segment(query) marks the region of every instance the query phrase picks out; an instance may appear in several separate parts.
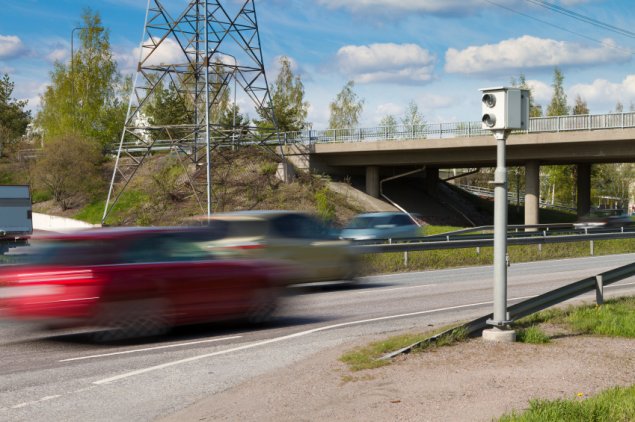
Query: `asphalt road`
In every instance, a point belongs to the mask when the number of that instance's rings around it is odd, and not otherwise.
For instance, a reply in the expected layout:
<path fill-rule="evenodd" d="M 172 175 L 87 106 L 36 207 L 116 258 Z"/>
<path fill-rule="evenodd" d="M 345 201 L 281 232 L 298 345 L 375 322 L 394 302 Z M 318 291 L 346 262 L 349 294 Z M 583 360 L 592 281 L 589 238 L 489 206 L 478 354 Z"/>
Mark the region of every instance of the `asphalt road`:
<path fill-rule="evenodd" d="M 182 328 L 156 341 L 99 345 L 91 343 L 85 335 L 77 332 L 54 334 L 37 331 L 31 327 L 9 322 L 0 322 L 0 421 L 148 421 L 171 413 L 260 374 L 273 371 L 328 348 L 350 341 L 371 340 L 404 330 L 421 331 L 460 320 L 478 317 L 491 312 L 493 268 L 489 266 L 402 274 L 363 278 L 356 287 L 328 286 L 293 288 L 275 322 L 259 328 L 237 324 Z M 635 254 L 511 265 L 508 275 L 510 304 L 597 273 L 635 261 Z M 635 293 L 635 277 L 604 289 L 607 296 Z"/>

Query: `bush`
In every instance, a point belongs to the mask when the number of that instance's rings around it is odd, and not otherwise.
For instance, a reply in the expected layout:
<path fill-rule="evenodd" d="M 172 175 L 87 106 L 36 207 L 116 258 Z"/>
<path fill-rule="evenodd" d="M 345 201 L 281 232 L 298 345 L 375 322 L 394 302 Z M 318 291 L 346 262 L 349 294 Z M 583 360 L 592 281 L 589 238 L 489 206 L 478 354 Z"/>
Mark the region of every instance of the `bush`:
<path fill-rule="evenodd" d="M 101 178 L 101 170 L 102 160 L 101 147 L 98 142 L 79 137 L 75 135 L 68 135 L 48 140 L 45 144 L 43 154 L 35 163 L 34 172 L 35 188 L 50 192 L 53 198 L 60 206 L 64 210 L 71 208 L 78 202 L 95 196 L 95 191 L 101 191 L 104 182 Z"/>
<path fill-rule="evenodd" d="M 327 222 L 331 222 L 335 220 L 336 214 L 336 209 L 333 203 L 330 199 L 329 195 L 330 191 L 326 186 L 315 193 L 316 209 L 318 215 L 323 221 Z"/>

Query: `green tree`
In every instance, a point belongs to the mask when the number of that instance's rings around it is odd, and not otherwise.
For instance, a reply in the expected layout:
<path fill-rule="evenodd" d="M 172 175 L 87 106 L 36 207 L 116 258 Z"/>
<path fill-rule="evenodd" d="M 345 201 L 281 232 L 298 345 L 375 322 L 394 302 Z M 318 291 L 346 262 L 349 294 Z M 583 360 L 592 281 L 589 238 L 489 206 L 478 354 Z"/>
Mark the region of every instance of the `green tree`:
<path fill-rule="evenodd" d="M 550 103 L 547 109 L 547 116 L 560 116 L 569 114 L 569 108 L 567 104 L 567 97 L 564 91 L 563 83 L 564 81 L 564 77 L 562 73 L 558 67 L 554 67 L 554 77 L 552 86 L 554 90 L 552 98 Z"/>
<path fill-rule="evenodd" d="M 104 146 L 112 143 L 118 139 L 125 119 L 126 103 L 120 92 L 124 84 L 112 54 L 109 38 L 109 31 L 103 26 L 100 14 L 87 9 L 83 12 L 81 28 L 78 35 L 80 43 L 69 66 L 57 61 L 51 74 L 51 83 L 42 96 L 42 108 L 37 117 L 38 124 L 44 131 L 47 138 L 55 138 L 73 133 L 79 136 L 97 140 Z"/>
<path fill-rule="evenodd" d="M 102 158 L 100 145 L 93 141 L 74 135 L 65 136 L 48 139 L 45 145 L 42 157 L 38 158 L 34 167 L 34 182 L 36 187 L 50 192 L 54 199 L 63 210 L 69 209 L 81 201 L 93 198 L 96 192 L 100 192 L 104 182 L 101 176 L 101 168 Z"/>
<path fill-rule="evenodd" d="M 240 108 L 237 104 L 232 103 L 223 113 L 220 118 L 220 126 L 224 128 L 235 128 L 237 134 L 245 134 L 249 131 L 250 119 L 248 115 L 241 113 Z"/>
<path fill-rule="evenodd" d="M 307 127 L 307 119 L 309 103 L 304 99 L 305 93 L 303 84 L 300 76 L 293 73 L 291 61 L 288 57 L 283 56 L 278 60 L 281 67 L 275 81 L 270 87 L 274 114 L 279 131 L 284 132 L 300 131 Z M 262 111 L 260 115 L 261 120 L 257 122 L 259 127 L 269 128 L 273 128 L 273 124 L 268 116 L 262 114 Z"/>
<path fill-rule="evenodd" d="M 397 126 L 397 122 L 394 116 L 392 115 L 387 115 L 382 118 L 382 119 L 379 124 L 383 129 L 387 137 L 391 137 L 395 135 Z"/>
<path fill-rule="evenodd" d="M 329 127 L 333 129 L 347 129 L 357 127 L 363 108 L 364 100 L 359 98 L 354 91 L 354 81 L 351 80 L 347 82 L 334 101 L 330 103 L 330 110 Z"/>
<path fill-rule="evenodd" d="M 0 157 L 6 146 L 19 140 L 21 136 L 25 134 L 26 129 L 31 119 L 30 111 L 24 109 L 28 102 L 24 100 L 17 100 L 12 97 L 15 84 L 11 81 L 9 75 L 5 73 L 0 80 Z"/>
<path fill-rule="evenodd" d="M 615 108 L 615 113 L 623 113 L 624 109 L 624 107 L 622 103 L 618 100 L 616 103 Z"/>
<path fill-rule="evenodd" d="M 572 114 L 575 115 L 583 115 L 590 114 L 589 108 L 588 107 L 586 101 L 582 99 L 582 98 L 579 93 L 576 97 L 574 106 L 572 109 Z"/>
<path fill-rule="evenodd" d="M 411 100 L 408 105 L 400 122 L 405 126 L 406 126 L 406 130 L 411 131 L 413 134 L 422 132 L 426 128 L 426 123 L 423 115 L 419 111 L 418 106 L 414 100 Z"/>
<path fill-rule="evenodd" d="M 188 109 L 186 100 L 179 91 L 175 83 L 170 81 L 166 87 L 163 83 L 159 83 L 156 87 L 148 103 L 144 109 L 144 112 L 149 118 L 154 125 L 169 125 L 184 124 L 191 121 L 191 114 Z"/>
<path fill-rule="evenodd" d="M 596 202 L 601 202 L 596 198 L 599 196 L 608 196 L 620 198 L 625 208 L 628 204 L 628 199 L 630 195 L 629 188 L 635 178 L 635 166 L 631 163 L 608 163 L 602 164 L 594 165 L 592 175 L 592 196 L 595 196 Z"/>
<path fill-rule="evenodd" d="M 542 117 L 542 107 L 536 104 L 533 95 L 533 88 L 527 84 L 525 74 L 521 73 L 518 80 L 514 78 L 511 79 L 511 86 L 529 90 L 530 117 Z"/>

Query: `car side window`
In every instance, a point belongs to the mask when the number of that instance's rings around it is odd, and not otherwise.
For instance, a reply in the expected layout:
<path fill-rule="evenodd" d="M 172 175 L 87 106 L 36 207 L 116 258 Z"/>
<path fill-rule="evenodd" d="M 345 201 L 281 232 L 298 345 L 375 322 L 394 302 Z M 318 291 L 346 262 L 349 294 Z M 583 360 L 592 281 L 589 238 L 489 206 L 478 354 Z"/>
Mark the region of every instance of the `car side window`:
<path fill-rule="evenodd" d="M 316 220 L 307 216 L 293 214 L 295 215 L 287 215 L 276 218 L 272 220 L 272 226 L 276 233 L 284 237 L 298 239 L 318 239 L 325 238 L 327 234 L 326 228 Z"/>
<path fill-rule="evenodd" d="M 414 223 L 408 216 L 404 214 L 405 215 L 399 215 L 393 216 L 390 222 L 390 224 L 394 224 L 397 226 L 404 226 L 413 225 Z"/>
<path fill-rule="evenodd" d="M 137 240 L 131 243 L 129 247 L 122 256 L 122 261 L 126 263 L 139 263 L 160 262 L 166 260 L 166 255 L 164 251 L 164 240 L 157 236 L 149 236 Z"/>

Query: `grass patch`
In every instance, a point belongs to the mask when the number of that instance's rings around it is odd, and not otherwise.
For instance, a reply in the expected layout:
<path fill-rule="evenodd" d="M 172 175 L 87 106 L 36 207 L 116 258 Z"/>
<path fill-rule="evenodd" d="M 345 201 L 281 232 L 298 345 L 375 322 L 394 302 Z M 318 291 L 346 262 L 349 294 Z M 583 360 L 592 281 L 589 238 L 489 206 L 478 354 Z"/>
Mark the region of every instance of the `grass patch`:
<path fill-rule="evenodd" d="M 616 337 L 635 338 L 635 297 L 624 297 L 608 300 L 602 305 L 570 306 L 566 308 L 555 308 L 542 311 L 519 320 L 515 325 L 520 331 L 528 331 L 539 324 L 544 323 L 549 323 L 563 326 L 578 334 L 598 335 Z"/>
<path fill-rule="evenodd" d="M 408 252 L 407 267 L 405 263 L 404 253 L 367 254 L 361 256 L 361 263 L 362 275 L 393 273 L 407 271 L 420 271 L 449 268 L 489 265 L 493 262 L 493 247 L 488 247 L 477 248 L 419 251 Z M 586 257 L 590 256 L 589 242 L 572 242 L 558 244 L 509 246 L 508 251 L 511 264 L 523 262 L 530 262 L 554 259 Z M 594 256 L 615 254 L 632 253 L 635 249 L 635 239 L 621 239 L 617 240 L 594 241 Z M 426 235 L 442 233 L 454 229 L 446 227 L 426 226 Z"/>
<path fill-rule="evenodd" d="M 431 333 L 415 334 L 405 334 L 391 337 L 385 340 L 371 343 L 367 346 L 359 347 L 341 356 L 339 360 L 348 365 L 349 369 L 353 371 L 357 371 L 385 366 L 390 364 L 391 360 L 380 360 L 380 357 L 386 354 L 425 340 L 439 333 L 447 330 L 447 328 L 443 328 Z M 435 342 L 425 342 L 419 347 L 413 349 L 413 352 L 419 352 L 434 347 L 439 347 L 451 345 L 463 340 L 467 337 L 464 329 L 457 329 L 441 337 Z"/>
<path fill-rule="evenodd" d="M 635 338 L 635 298 L 631 297 L 611 300 L 600 306 L 588 306 L 574 309 L 569 313 L 565 319 L 566 323 L 574 330 L 580 333 L 618 337 Z"/>
<path fill-rule="evenodd" d="M 123 219 L 138 210 L 142 210 L 144 204 L 150 202 L 150 197 L 146 194 L 142 192 L 131 190 L 126 190 L 121 196 L 115 207 L 107 219 L 106 223 L 112 225 L 118 225 L 122 223 Z M 82 208 L 74 217 L 75 218 L 93 224 L 97 224 L 101 223 L 105 206 L 105 198 L 91 203 Z"/>
<path fill-rule="evenodd" d="M 542 331 L 538 326 L 533 325 L 527 328 L 522 328 L 517 331 L 517 341 L 520 342 L 530 344 L 545 344 L 550 342 L 549 336 Z"/>
<path fill-rule="evenodd" d="M 53 198 L 53 196 L 51 192 L 46 190 L 33 190 L 32 193 L 32 200 L 33 204 L 47 201 Z"/>
<path fill-rule="evenodd" d="M 574 400 L 532 400 L 527 411 L 520 413 L 513 412 L 500 418 L 499 422 L 532 422 L 555 421 L 593 421 L 598 422 L 631 421 L 635 420 L 635 386 L 623 388 L 614 388 L 607 390 L 596 396 L 584 399 L 584 395 L 580 393 Z"/>

